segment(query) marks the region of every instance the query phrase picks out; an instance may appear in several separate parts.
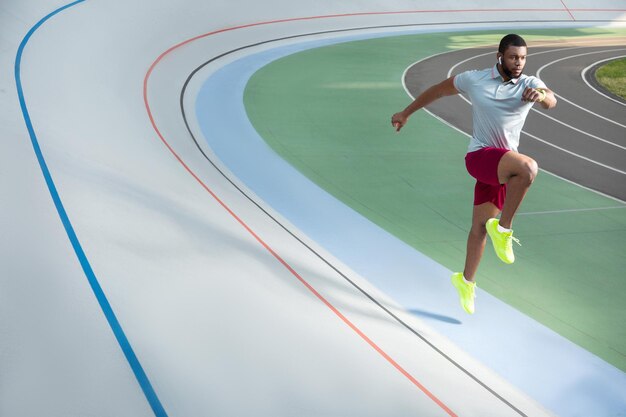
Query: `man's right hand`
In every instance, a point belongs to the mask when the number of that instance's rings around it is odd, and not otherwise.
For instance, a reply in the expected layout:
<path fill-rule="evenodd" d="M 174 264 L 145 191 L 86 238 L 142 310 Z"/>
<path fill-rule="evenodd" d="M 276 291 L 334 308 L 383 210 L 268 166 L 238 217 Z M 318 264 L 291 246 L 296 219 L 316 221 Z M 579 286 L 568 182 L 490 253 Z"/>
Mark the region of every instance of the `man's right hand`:
<path fill-rule="evenodd" d="M 396 113 L 392 116 L 391 121 L 392 126 L 396 129 L 396 132 L 399 132 L 402 128 L 407 122 L 408 121 L 408 117 L 403 113 L 405 112 L 398 112 L 400 113 Z"/>
<path fill-rule="evenodd" d="M 443 81 L 438 84 L 432 86 L 422 93 L 406 108 L 402 111 L 393 115 L 391 121 L 392 125 L 398 133 L 407 122 L 410 115 L 440 98 L 446 96 L 458 94 L 459 92 L 454 85 L 454 76 L 452 76 Z"/>

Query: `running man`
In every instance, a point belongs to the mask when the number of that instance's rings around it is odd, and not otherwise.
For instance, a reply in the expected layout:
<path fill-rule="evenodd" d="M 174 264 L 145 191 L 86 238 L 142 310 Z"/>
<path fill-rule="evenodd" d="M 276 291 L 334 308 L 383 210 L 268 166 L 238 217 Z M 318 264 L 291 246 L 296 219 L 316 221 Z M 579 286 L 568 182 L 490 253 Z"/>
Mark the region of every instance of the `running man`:
<path fill-rule="evenodd" d="M 474 314 L 475 275 L 482 257 L 488 233 L 498 258 L 509 265 L 514 262 L 512 240 L 519 244 L 511 229 L 513 218 L 538 171 L 538 165 L 532 158 L 517 152 L 521 131 L 527 115 L 534 103 L 539 103 L 545 110 L 555 107 L 557 101 L 552 91 L 537 77 L 522 74 L 527 59 L 527 45 L 523 38 L 515 34 L 508 34 L 501 39 L 496 57 L 497 61 L 494 67 L 478 71 L 467 71 L 451 77 L 427 89 L 402 111 L 393 115 L 391 119 L 392 126 L 399 132 L 413 113 L 442 97 L 463 93 L 472 101 L 473 123 L 473 132 L 465 159 L 467 171 L 476 179 L 472 224 L 468 239 L 464 271 L 452 274 L 452 282 L 459 294 L 462 307 L 469 314 Z M 500 219 L 495 218 L 501 212 Z"/>

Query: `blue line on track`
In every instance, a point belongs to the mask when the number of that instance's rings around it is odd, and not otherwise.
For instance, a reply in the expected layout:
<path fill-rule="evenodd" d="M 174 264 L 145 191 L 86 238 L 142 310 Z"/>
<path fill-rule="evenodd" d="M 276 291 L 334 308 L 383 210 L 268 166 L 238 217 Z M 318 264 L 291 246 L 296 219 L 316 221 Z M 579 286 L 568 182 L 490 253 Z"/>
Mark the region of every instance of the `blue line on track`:
<path fill-rule="evenodd" d="M 62 202 L 40 147 L 26 103 L 21 82 L 21 61 L 24 50 L 32 35 L 48 20 L 57 14 L 86 0 L 79 0 L 61 7 L 48 14 L 36 23 L 27 33 L 20 44 L 17 53 L 15 63 L 15 76 L 16 86 L 23 117 L 31 139 L 32 145 L 50 193 L 67 234 L 89 283 L 100 306 L 144 394 L 156 416 L 168 416 L 165 411 L 148 378 L 132 348 L 104 292 L 101 287 L 95 274 L 85 254 Z"/>

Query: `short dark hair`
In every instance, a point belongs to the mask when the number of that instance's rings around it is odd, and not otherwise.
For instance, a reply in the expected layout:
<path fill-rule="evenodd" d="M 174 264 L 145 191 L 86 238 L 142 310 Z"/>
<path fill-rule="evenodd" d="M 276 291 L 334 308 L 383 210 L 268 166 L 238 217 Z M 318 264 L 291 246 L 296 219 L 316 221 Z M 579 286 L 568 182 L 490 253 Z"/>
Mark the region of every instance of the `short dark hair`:
<path fill-rule="evenodd" d="M 522 47 L 527 47 L 525 40 L 520 36 L 516 34 L 508 34 L 501 39 L 499 46 L 498 51 L 503 54 L 509 46 Z"/>

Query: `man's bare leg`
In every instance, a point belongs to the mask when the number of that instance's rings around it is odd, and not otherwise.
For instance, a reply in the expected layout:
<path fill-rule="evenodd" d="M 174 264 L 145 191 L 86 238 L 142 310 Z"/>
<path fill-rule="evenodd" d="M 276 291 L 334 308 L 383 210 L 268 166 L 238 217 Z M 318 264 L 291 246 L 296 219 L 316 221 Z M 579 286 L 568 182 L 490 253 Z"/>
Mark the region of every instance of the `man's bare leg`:
<path fill-rule="evenodd" d="M 487 233 L 485 228 L 485 224 L 487 220 L 496 216 L 499 212 L 498 208 L 491 202 L 487 202 L 473 207 L 472 225 L 468 236 L 466 258 L 464 272 L 463 274 L 466 280 L 473 281 L 484 251 Z"/>
<path fill-rule="evenodd" d="M 511 228 L 514 216 L 520 206 L 523 199 L 535 178 L 538 172 L 538 165 L 533 159 L 527 156 L 513 151 L 509 151 L 502 156 L 498 165 L 498 177 L 501 184 L 507 184 L 506 196 L 499 223 L 503 227 L 509 229 Z"/>

